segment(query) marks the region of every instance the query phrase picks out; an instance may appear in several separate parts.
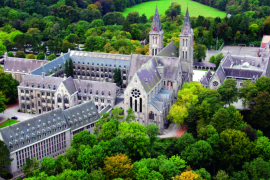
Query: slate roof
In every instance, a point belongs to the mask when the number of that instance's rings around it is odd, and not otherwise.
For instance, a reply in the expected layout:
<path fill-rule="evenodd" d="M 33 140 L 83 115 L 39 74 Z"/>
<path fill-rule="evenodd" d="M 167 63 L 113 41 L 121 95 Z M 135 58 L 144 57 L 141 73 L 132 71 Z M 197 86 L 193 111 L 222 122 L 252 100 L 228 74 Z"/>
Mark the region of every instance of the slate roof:
<path fill-rule="evenodd" d="M 210 78 L 212 77 L 212 72 L 209 70 L 208 70 L 205 75 L 204 75 L 200 81 L 200 83 L 206 86 L 208 86 Z"/>
<path fill-rule="evenodd" d="M 180 63 L 180 59 L 179 58 L 171 57 L 155 57 L 155 58 L 157 62 L 158 66 L 162 66 L 164 67 L 164 71 L 163 78 L 166 79 L 170 79 L 177 80 L 177 79 L 179 72 L 181 69 Z"/>
<path fill-rule="evenodd" d="M 63 132 L 70 128 L 66 120 L 63 115 L 62 111 L 60 108 L 51 111 L 44 114 L 39 115 L 33 118 L 20 122 L 4 128 L 0 129 L 0 137 L 8 147 L 13 147 L 13 149 L 10 148 L 10 151 L 15 151 L 19 149 L 35 143 L 49 137 L 51 137 L 58 133 Z M 40 135 L 40 137 L 37 136 Z"/>
<path fill-rule="evenodd" d="M 29 73 L 34 70 L 50 62 L 48 61 L 40 60 L 28 59 L 20 58 L 8 57 L 6 61 L 5 60 L 4 69 L 5 72 L 22 73 L 26 74 Z"/>
<path fill-rule="evenodd" d="M 260 77 L 262 75 L 263 71 L 258 71 L 246 69 L 236 69 L 232 68 L 224 67 L 224 71 L 225 71 L 227 77 L 231 77 L 244 78 L 248 78 L 252 79 L 254 77 Z"/>
<path fill-rule="evenodd" d="M 59 86 L 60 84 L 63 80 L 63 78 L 59 77 L 42 76 L 38 75 L 27 74 L 23 79 L 19 85 L 21 87 L 37 88 L 42 89 L 56 90 Z"/>
<path fill-rule="evenodd" d="M 63 83 L 64 85 L 67 89 L 70 95 L 71 93 L 71 95 L 74 94 L 77 90 L 77 89 L 75 85 L 74 81 L 72 77 L 68 77 L 67 79 L 63 80 Z"/>
<path fill-rule="evenodd" d="M 172 90 L 166 90 L 162 88 L 149 102 L 153 107 L 159 111 L 163 112 L 163 109 L 167 106 L 171 99 L 173 92 Z"/>
<path fill-rule="evenodd" d="M 117 94 L 119 88 L 117 87 L 115 83 L 104 82 L 94 81 L 84 80 L 74 79 L 74 83 L 80 95 L 88 94 L 92 94 L 101 97 L 109 97 L 116 98 Z"/>
<path fill-rule="evenodd" d="M 163 33 L 163 32 L 159 16 L 158 9 L 156 6 L 155 14 L 153 18 L 153 20 L 150 33 L 149 34 L 159 33 Z"/>
<path fill-rule="evenodd" d="M 67 59 L 69 59 L 70 55 L 70 52 L 67 53 L 62 56 L 60 56 L 52 61 L 51 61 L 42 67 L 40 67 L 32 71 L 31 74 L 37 75 L 41 75 L 43 71 L 44 73 L 46 73 L 44 74 L 48 76 L 52 74 L 53 74 L 62 70 L 64 70 L 65 66 L 66 65 L 64 65 Z"/>
<path fill-rule="evenodd" d="M 178 50 L 173 41 L 171 41 L 168 45 L 161 50 L 156 56 L 160 56 L 171 57 L 178 57 Z"/>
<path fill-rule="evenodd" d="M 150 60 L 140 68 L 137 72 L 137 74 L 144 88 L 147 93 L 151 91 L 161 79 L 160 74 L 158 72 L 156 67 L 157 67 L 156 61 L 153 59 L 151 60 Z"/>
<path fill-rule="evenodd" d="M 212 63 L 200 62 L 194 61 L 193 64 L 193 66 L 199 66 L 208 67 L 215 68 L 216 66 L 216 64 Z"/>
<path fill-rule="evenodd" d="M 153 58 L 153 56 L 140 55 L 136 54 L 132 54 L 131 57 L 130 68 L 129 72 L 129 76 L 133 76 L 143 65 Z"/>
<path fill-rule="evenodd" d="M 94 103 L 91 101 L 89 101 L 84 103 L 67 109 L 63 111 L 63 113 L 72 131 L 73 131 L 87 125 L 92 123 L 98 120 L 100 116 L 99 115 Z"/>
<path fill-rule="evenodd" d="M 89 52 L 81 51 L 71 51 L 70 57 L 75 64 L 86 64 L 94 66 L 111 67 L 116 67 L 125 68 L 129 69 L 131 56 L 129 55 L 114 54 L 106 53 Z"/>

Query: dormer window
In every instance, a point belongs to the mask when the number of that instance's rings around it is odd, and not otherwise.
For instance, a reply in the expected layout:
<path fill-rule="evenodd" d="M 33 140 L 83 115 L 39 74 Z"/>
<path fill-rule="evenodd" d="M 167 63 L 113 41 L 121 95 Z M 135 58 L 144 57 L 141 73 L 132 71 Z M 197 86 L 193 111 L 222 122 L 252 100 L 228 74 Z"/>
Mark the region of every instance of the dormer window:
<path fill-rule="evenodd" d="M 56 85 L 54 85 L 53 88 L 54 91 L 56 89 Z"/>
<path fill-rule="evenodd" d="M 34 87 L 34 83 L 32 83 L 32 87 Z"/>
<path fill-rule="evenodd" d="M 104 93 L 106 92 L 102 91 L 102 95 L 106 94 Z"/>
<path fill-rule="evenodd" d="M 45 84 L 43 84 L 43 90 L 45 88 Z"/>
<path fill-rule="evenodd" d="M 96 92 L 96 95 L 98 95 L 98 89 Z"/>

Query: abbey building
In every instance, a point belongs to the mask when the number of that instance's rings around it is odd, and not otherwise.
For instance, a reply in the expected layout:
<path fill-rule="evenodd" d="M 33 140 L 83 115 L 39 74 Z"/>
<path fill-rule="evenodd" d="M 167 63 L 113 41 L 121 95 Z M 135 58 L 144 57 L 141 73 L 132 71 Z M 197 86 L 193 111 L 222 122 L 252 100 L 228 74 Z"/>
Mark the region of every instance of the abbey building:
<path fill-rule="evenodd" d="M 163 36 L 164 32 L 159 18 L 158 9 L 156 9 L 151 29 L 149 33 L 149 55 L 141 55 L 135 54 L 127 55 L 103 53 L 79 51 L 71 51 L 50 62 L 43 64 L 24 76 L 18 87 L 19 101 L 21 109 L 28 112 L 43 113 L 47 112 L 60 108 L 64 110 L 82 103 L 92 100 L 99 112 L 106 107 L 113 107 L 118 106 L 126 111 L 130 107 L 133 109 L 137 122 L 147 126 L 150 122 L 159 126 L 161 132 L 166 128 L 167 122 L 166 117 L 170 108 L 177 98 L 177 93 L 182 87 L 183 83 L 192 81 L 193 71 L 193 31 L 191 26 L 189 14 L 187 9 L 181 33 L 179 39 L 179 50 L 172 42 L 163 48 Z M 64 76 L 65 63 L 68 59 L 72 59 L 74 70 L 74 78 Z M 113 81 L 114 72 L 115 68 L 120 68 L 123 82 L 121 87 L 117 86 Z M 7 56 L 6 61 L 10 61 Z"/>

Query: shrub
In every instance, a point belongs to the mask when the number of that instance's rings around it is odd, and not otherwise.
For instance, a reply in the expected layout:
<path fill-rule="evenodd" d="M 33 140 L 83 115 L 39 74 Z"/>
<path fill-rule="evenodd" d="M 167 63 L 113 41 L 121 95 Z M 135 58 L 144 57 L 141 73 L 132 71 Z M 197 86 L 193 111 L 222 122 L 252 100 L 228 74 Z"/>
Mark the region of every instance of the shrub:
<path fill-rule="evenodd" d="M 29 54 L 25 57 L 28 59 L 35 59 L 35 56 L 33 54 Z"/>
<path fill-rule="evenodd" d="M 45 58 L 45 54 L 42 52 L 41 52 L 37 55 L 37 59 L 40 60 L 44 60 Z"/>
<path fill-rule="evenodd" d="M 47 59 L 47 60 L 51 61 L 57 58 L 55 54 L 52 54 L 48 56 Z"/>
<path fill-rule="evenodd" d="M 12 52 L 8 52 L 7 55 L 9 57 L 14 57 L 14 54 Z"/>
<path fill-rule="evenodd" d="M 26 56 L 24 52 L 22 51 L 17 51 L 15 57 L 21 58 L 25 58 Z"/>

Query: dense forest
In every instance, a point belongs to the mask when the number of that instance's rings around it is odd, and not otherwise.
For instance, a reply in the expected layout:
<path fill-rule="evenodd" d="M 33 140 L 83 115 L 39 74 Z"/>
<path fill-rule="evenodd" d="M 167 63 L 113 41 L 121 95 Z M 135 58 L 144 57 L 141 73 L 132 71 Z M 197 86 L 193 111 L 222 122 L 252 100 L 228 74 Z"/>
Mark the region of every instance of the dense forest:
<path fill-rule="evenodd" d="M 64 154 L 60 155 L 55 159 L 47 157 L 40 161 L 34 159 L 27 159 L 23 171 L 28 180 L 63 180 L 67 179 L 90 180 L 121 179 L 148 180 L 209 180 L 213 179 L 220 180 L 266 180 L 270 178 L 269 150 L 270 146 L 269 120 L 270 116 L 269 110 L 270 106 L 270 77 L 262 76 L 255 83 L 247 79 L 238 91 L 236 87 L 236 81 L 228 78 L 217 90 L 205 88 L 198 82 L 185 83 L 178 93 L 177 100 L 169 112 L 168 119 L 182 126 L 187 126 L 188 131 L 179 138 L 161 139 L 158 135 L 159 127 L 151 122 L 147 127 L 136 122 L 136 118 L 131 108 L 123 116 L 123 109 L 116 107 L 109 113 L 104 113 L 95 125 L 94 134 L 90 134 L 86 130 L 74 135 L 71 145 Z M 240 111 L 230 104 L 236 101 L 241 98 L 245 110 Z M 2 145 L 1 147 L 8 152 L 7 147 Z"/>

